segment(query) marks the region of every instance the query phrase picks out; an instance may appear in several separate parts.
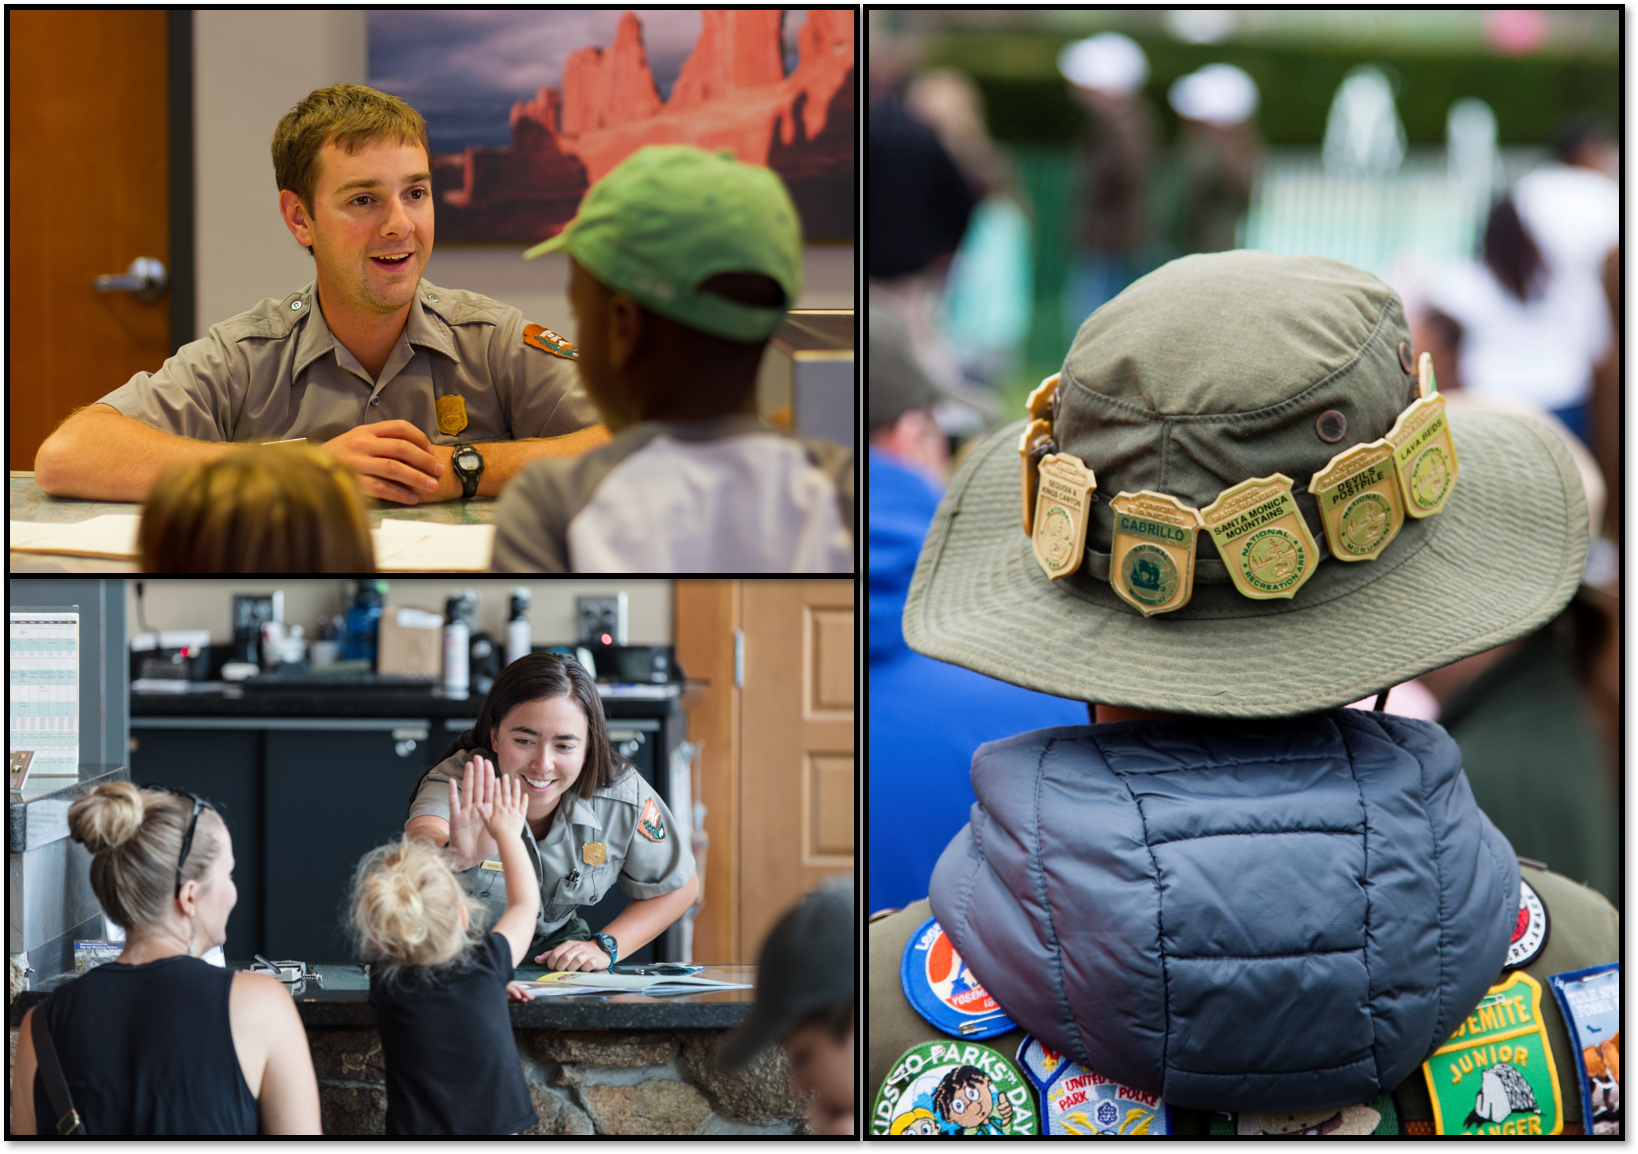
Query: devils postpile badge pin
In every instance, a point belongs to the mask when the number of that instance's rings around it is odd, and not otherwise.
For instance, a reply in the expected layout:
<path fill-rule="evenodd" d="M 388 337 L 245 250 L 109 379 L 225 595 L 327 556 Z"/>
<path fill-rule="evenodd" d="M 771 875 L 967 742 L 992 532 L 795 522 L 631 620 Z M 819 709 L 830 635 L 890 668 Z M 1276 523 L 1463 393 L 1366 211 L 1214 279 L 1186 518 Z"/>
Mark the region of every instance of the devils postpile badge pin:
<path fill-rule="evenodd" d="M 548 353 L 569 359 L 577 359 L 578 353 L 574 346 L 564 338 L 549 329 L 537 324 L 530 323 L 525 326 L 524 333 L 525 343 Z"/>
<path fill-rule="evenodd" d="M 1032 536 L 1033 553 L 1044 572 L 1054 580 L 1075 573 L 1084 556 L 1087 525 L 1096 487 L 1094 474 L 1079 457 L 1062 452 L 1045 455 L 1038 468 L 1039 486 Z"/>
<path fill-rule="evenodd" d="M 1435 393 L 1416 400 L 1402 412 L 1385 438 L 1394 448 L 1393 460 L 1407 515 L 1417 518 L 1430 516 L 1442 511 L 1457 481 L 1458 465 L 1447 416 L 1445 397 Z"/>
<path fill-rule="evenodd" d="M 1547 907 L 1535 890 L 1521 878 L 1520 885 L 1519 906 L 1504 966 L 1504 971 L 1521 968 L 1528 965 L 1539 957 L 1546 945 L 1550 928 L 1550 922 Z"/>
<path fill-rule="evenodd" d="M 1549 983 L 1562 1010 L 1576 1056 L 1576 1065 L 1581 1094 L 1585 1134 L 1620 1135 L 1620 968 L 1618 962 L 1611 963 L 1549 977 Z"/>
<path fill-rule="evenodd" d="M 1188 602 L 1191 596 L 1200 513 L 1168 495 L 1146 490 L 1133 494 L 1122 492 L 1109 502 L 1115 518 L 1109 579 L 1114 592 L 1146 616 L 1177 610 Z"/>
<path fill-rule="evenodd" d="M 901 980 L 906 997 L 919 1014 L 934 1027 L 948 1034 L 975 1039 L 997 1036 L 1015 1028 L 1015 1024 L 976 980 L 935 919 L 928 918 L 906 944 L 901 965 Z"/>
<path fill-rule="evenodd" d="M 1431 1098 L 1435 1133 L 1478 1135 L 1550 1135 L 1562 1133 L 1563 1123 L 1559 1081 L 1541 1012 L 1543 999 L 1540 985 L 1526 973 L 1515 972 L 1490 989 L 1447 1042 L 1422 1067 Z"/>
<path fill-rule="evenodd" d="M 1346 561 L 1374 560 L 1396 536 L 1405 521 L 1403 503 L 1393 464 L 1393 447 L 1386 439 L 1356 446 L 1334 457 L 1324 469 L 1314 475 L 1308 489 L 1316 498 L 1330 551 L 1334 558 Z"/>
<path fill-rule="evenodd" d="M 1025 1038 L 1017 1053 L 1019 1067 L 1037 1090 L 1046 1134 L 1094 1136 L 1164 1136 L 1170 1133 L 1169 1111 L 1156 1095 L 1120 1085 L 1084 1067 L 1048 1047 L 1031 1035 Z"/>
<path fill-rule="evenodd" d="M 1316 569 L 1319 561 L 1318 548 L 1292 496 L 1292 479 L 1277 473 L 1269 477 L 1249 479 L 1223 491 L 1213 503 L 1200 511 L 1202 521 L 1210 533 L 1239 593 L 1251 599 L 1291 598 Z"/>
<path fill-rule="evenodd" d="M 1038 1135 L 1040 1117 L 1034 1109 L 1030 1089 L 1017 1069 L 1002 1053 L 978 1044 L 953 1040 L 920 1044 L 906 1051 L 895 1063 L 879 1089 L 871 1114 L 872 1135 Z"/>

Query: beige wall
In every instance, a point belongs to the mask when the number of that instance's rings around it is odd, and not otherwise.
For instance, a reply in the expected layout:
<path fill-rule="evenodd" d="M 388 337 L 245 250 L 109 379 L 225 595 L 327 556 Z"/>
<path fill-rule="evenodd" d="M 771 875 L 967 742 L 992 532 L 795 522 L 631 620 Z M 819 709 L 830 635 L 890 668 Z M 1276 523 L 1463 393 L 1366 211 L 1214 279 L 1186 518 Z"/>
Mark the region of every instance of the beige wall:
<path fill-rule="evenodd" d="M 366 14 L 360 11 L 276 9 L 195 11 L 196 261 L 198 279 L 196 334 L 268 297 L 282 297 L 313 279 L 313 262 L 288 233 L 279 214 L 268 145 L 279 117 L 315 87 L 367 79 Z M 568 259 L 560 255 L 524 263 L 521 245 L 436 247 L 425 274 L 433 283 L 480 292 L 518 307 L 527 318 L 573 338 L 574 325 L 564 296 Z M 799 308 L 854 308 L 854 246 L 809 246 L 804 262 L 805 284 Z"/>
<path fill-rule="evenodd" d="M 607 594 L 623 590 L 628 594 L 628 639 L 631 644 L 672 644 L 673 590 L 670 580 L 616 580 L 600 579 L 528 580 L 453 577 L 428 580 L 389 579 L 388 606 L 418 606 L 441 611 L 447 594 L 453 589 L 472 588 L 481 593 L 476 626 L 503 640 L 511 589 L 524 584 L 533 591 L 530 615 L 532 640 L 538 644 L 572 643 L 578 634 L 573 602 L 577 595 Z M 213 644 L 232 640 L 231 617 L 232 594 L 283 590 L 285 623 L 302 624 L 311 639 L 319 616 L 341 613 L 351 600 L 353 581 L 342 579 L 245 579 L 221 580 L 144 580 L 144 611 L 148 626 L 157 630 L 209 628 Z M 138 620 L 134 581 L 126 581 L 128 638 L 144 631 Z"/>

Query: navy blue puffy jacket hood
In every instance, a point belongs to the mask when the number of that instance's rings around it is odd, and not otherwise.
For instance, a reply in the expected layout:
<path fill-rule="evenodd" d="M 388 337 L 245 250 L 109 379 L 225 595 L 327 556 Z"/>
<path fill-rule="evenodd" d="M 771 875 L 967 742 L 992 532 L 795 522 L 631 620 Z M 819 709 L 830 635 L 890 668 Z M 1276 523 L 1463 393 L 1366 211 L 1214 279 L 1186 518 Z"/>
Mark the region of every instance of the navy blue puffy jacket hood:
<path fill-rule="evenodd" d="M 973 818 L 942 855 L 930 884 L 932 910 L 977 978 L 1020 1025 L 1096 1072 L 1184 1107 L 1217 1111 L 1307 1110 L 1346 1106 L 1394 1088 L 1451 1034 L 1501 972 L 1518 906 L 1519 871 L 1510 845 L 1475 805 L 1453 740 L 1437 725 L 1390 715 L 1343 709 L 1280 721 L 1152 720 L 1041 730 L 982 746 L 973 759 Z"/>

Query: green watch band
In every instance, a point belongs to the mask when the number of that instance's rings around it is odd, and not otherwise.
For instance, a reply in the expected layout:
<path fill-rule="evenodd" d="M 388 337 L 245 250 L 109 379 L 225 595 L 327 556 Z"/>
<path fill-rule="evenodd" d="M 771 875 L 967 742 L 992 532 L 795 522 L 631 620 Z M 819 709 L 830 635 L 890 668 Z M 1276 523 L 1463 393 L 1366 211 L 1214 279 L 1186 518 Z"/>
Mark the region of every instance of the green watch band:
<path fill-rule="evenodd" d="M 605 933 L 598 933 L 593 936 L 602 949 L 608 954 L 610 967 L 614 964 L 618 955 L 618 945 L 616 939 Z"/>

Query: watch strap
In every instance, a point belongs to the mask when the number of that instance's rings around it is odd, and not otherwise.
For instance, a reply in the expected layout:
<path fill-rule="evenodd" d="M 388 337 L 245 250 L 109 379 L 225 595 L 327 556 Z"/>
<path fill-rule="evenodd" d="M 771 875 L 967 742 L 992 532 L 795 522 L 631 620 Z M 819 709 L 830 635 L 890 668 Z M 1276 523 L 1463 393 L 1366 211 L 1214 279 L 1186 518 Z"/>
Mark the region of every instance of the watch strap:
<path fill-rule="evenodd" d="M 617 961 L 618 950 L 618 943 L 611 935 L 604 933 L 597 933 L 595 937 L 599 945 L 608 954 L 610 967 Z"/>
<path fill-rule="evenodd" d="M 451 464 L 462 483 L 463 499 L 470 499 L 476 494 L 483 469 L 481 453 L 479 454 L 480 464 L 477 472 L 469 472 L 458 465 L 458 459 L 462 451 L 469 449 L 476 453 L 476 447 L 469 443 L 458 443 L 454 448 L 451 458 Z"/>

